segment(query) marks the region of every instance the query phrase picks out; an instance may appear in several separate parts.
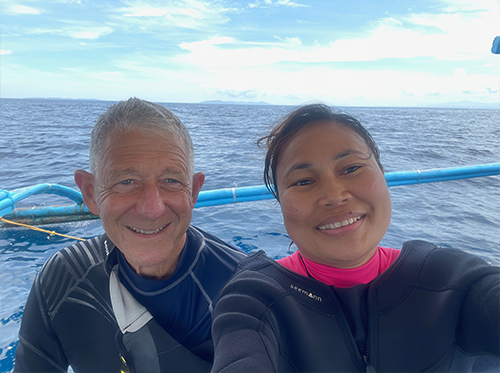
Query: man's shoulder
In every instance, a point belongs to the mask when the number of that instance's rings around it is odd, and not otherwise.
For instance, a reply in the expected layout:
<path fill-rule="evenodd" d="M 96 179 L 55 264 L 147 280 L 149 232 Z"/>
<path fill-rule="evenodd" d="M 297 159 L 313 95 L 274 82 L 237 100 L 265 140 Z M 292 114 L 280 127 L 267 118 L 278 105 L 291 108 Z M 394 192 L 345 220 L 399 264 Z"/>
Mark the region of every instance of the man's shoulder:
<path fill-rule="evenodd" d="M 196 247 L 202 248 L 205 255 L 212 256 L 216 258 L 232 258 L 235 262 L 239 262 L 247 256 L 247 254 L 241 250 L 217 237 L 194 226 L 190 226 L 188 233 L 190 244 Z"/>
<path fill-rule="evenodd" d="M 50 287 L 63 278 L 75 282 L 86 276 L 92 268 L 101 265 L 104 261 L 106 257 L 106 252 L 103 244 L 104 234 L 66 247 L 60 250 L 49 258 L 40 271 L 38 276 L 40 284 L 44 287 Z"/>

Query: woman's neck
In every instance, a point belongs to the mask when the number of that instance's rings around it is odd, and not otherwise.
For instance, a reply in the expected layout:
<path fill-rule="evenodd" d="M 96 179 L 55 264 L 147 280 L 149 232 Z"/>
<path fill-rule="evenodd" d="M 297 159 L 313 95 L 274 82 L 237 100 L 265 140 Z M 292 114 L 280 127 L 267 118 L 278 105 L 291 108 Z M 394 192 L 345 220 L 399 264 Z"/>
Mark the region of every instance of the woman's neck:
<path fill-rule="evenodd" d="M 397 257 L 400 251 L 395 249 L 377 247 L 376 252 L 368 262 L 356 268 L 337 268 L 311 261 L 301 255 L 299 251 L 288 257 L 278 260 L 279 263 L 289 269 L 302 275 L 310 277 L 329 285 L 341 288 L 346 288 L 354 286 L 358 284 L 365 284 L 370 282 L 387 269 L 394 261 Z"/>

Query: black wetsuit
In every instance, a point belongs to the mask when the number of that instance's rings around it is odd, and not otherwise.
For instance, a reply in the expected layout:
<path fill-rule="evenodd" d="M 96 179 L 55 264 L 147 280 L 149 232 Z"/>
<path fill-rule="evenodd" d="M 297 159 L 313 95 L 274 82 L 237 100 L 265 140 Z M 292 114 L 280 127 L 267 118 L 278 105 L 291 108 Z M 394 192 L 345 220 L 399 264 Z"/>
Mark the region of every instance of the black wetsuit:
<path fill-rule="evenodd" d="M 123 283 L 123 272 L 119 264 L 119 252 L 105 234 L 63 249 L 50 258 L 36 277 L 25 307 L 20 330 L 14 372 L 66 371 L 69 364 L 75 372 L 116 372 L 120 371 L 155 372 L 209 371 L 213 357 L 213 347 L 210 335 L 205 329 L 210 323 L 213 304 L 238 263 L 245 254 L 209 234 L 191 226 L 188 230 L 186 242 L 175 272 L 160 291 L 167 297 L 163 301 L 169 303 L 169 312 L 187 318 L 195 314 L 196 320 L 176 320 L 176 324 L 192 324 L 190 332 L 199 328 L 202 338 L 191 338 L 197 343 L 187 348 L 170 335 L 170 331 L 160 326 L 146 307 L 139 303 Z"/>
<path fill-rule="evenodd" d="M 259 252 L 248 257 L 241 262 L 234 276 L 225 287 L 215 309 L 212 331 L 215 348 L 214 372 L 359 372 L 367 371 L 392 372 L 499 371 L 499 319 L 500 268 L 489 265 L 479 258 L 458 250 L 438 248 L 424 241 L 411 241 L 406 243 L 396 261 L 383 273 L 370 283 L 346 289 L 338 289 L 289 270 Z"/>

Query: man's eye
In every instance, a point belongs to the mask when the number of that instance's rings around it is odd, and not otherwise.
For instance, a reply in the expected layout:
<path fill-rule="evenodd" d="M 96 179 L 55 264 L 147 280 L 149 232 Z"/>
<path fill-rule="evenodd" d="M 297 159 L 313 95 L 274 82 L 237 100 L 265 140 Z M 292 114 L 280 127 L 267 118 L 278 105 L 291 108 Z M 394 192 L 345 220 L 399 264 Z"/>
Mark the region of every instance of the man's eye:
<path fill-rule="evenodd" d="M 124 179 L 126 180 L 119 181 L 114 184 L 113 188 L 116 192 L 121 193 L 130 192 L 139 185 L 138 184 L 135 179 Z"/>
<path fill-rule="evenodd" d="M 184 184 L 180 181 L 176 179 L 168 178 L 163 180 L 163 188 L 168 191 L 176 191 L 181 190 Z"/>

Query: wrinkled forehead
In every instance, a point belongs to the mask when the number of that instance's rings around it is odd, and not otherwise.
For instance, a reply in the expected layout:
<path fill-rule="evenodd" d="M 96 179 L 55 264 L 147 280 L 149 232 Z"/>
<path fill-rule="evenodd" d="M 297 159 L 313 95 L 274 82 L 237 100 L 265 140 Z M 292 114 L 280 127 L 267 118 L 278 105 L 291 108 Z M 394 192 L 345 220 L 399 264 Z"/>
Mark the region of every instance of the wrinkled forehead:
<path fill-rule="evenodd" d="M 119 145 L 119 139 L 124 136 L 129 135 L 135 136 L 138 143 L 142 141 L 142 137 L 156 136 L 159 139 L 163 139 L 166 141 L 173 141 L 181 143 L 185 147 L 186 147 L 183 140 L 181 135 L 174 130 L 161 128 L 150 127 L 144 126 L 146 127 L 132 127 L 124 129 L 114 129 L 107 133 L 103 143 L 106 147 L 110 147 Z M 135 141 L 132 138 L 131 142 Z"/>
<path fill-rule="evenodd" d="M 125 159 L 134 160 L 134 154 L 148 154 L 148 157 L 163 158 L 170 154 L 176 154 L 177 159 L 186 165 L 188 169 L 188 173 L 192 174 L 194 167 L 192 157 L 192 153 L 182 137 L 178 134 L 168 131 L 153 129 L 129 129 L 131 130 L 111 131 L 102 142 L 102 147 L 98 156 L 97 169 L 99 175 L 118 159 Z"/>

